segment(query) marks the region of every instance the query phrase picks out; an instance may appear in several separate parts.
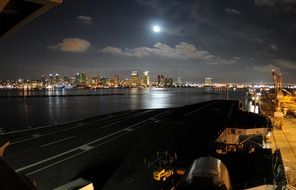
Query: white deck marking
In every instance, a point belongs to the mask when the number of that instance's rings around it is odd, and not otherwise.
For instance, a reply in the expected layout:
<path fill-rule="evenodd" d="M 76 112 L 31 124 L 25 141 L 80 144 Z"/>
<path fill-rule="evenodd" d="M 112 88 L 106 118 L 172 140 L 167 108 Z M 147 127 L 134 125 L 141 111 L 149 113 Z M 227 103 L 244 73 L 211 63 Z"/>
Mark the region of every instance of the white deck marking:
<path fill-rule="evenodd" d="M 37 138 L 43 136 L 38 133 L 34 133 L 36 134 L 32 134 L 32 137 Z"/>
<path fill-rule="evenodd" d="M 111 123 L 103 126 L 99 128 L 103 128 L 102 129 L 114 126 L 116 124 L 120 123 L 120 121 L 116 121 L 116 122 Z"/>
<path fill-rule="evenodd" d="M 117 134 L 123 131 L 121 130 L 123 129 L 119 130 L 115 132 L 105 136 L 97 139 L 85 144 L 79 146 L 71 149 L 62 153 L 56 155 L 40 161 L 15 170 L 17 172 L 23 171 L 24 170 L 35 166 L 46 162 L 54 159 L 69 153 L 79 149 L 81 150 L 82 148 L 82 150 L 87 146 L 90 144 L 95 143 L 99 141 L 101 141 L 107 138 Z"/>
<path fill-rule="evenodd" d="M 89 150 L 85 150 L 70 156 L 61 160 L 57 161 L 52 164 L 46 166 L 38 169 L 34 171 L 27 173 L 25 174 L 28 176 L 39 172 L 51 167 L 68 160 L 72 158 L 76 157 L 94 148 L 101 146 L 105 144 L 113 141 L 129 133 L 124 133 L 122 134 L 121 134 L 113 138 L 111 138 L 111 139 L 101 143 L 96 146 L 92 147 L 87 145 L 85 146 L 83 145 L 79 148 L 82 149 L 87 149 Z"/>
<path fill-rule="evenodd" d="M 122 131 L 130 132 L 136 129 L 127 128 Z"/>
<path fill-rule="evenodd" d="M 129 126 L 125 128 L 109 134 L 103 137 L 97 139 L 90 142 L 71 149 L 62 153 L 56 155 L 42 160 L 28 165 L 21 168 L 15 170 L 16 172 L 20 172 L 38 165 L 52 160 L 77 150 L 82 150 L 82 152 L 77 153 L 54 163 L 39 169 L 27 174 L 28 175 L 30 175 L 43 170 L 50 167 L 69 159 L 79 155 L 91 149 L 86 150 L 87 148 L 85 147 L 92 147 L 91 150 L 93 147 L 88 145 L 104 140 L 117 134 L 120 134 L 110 139 L 105 142 L 103 142 L 96 146 L 94 147 L 97 147 L 112 141 L 118 138 L 142 127 L 138 127 L 134 129 L 131 128 L 134 127 L 135 127 L 144 123 L 148 121 L 150 121 L 157 117 L 165 114 L 169 112 L 168 111 L 161 113 L 160 113 L 156 115 L 139 122 Z M 127 133 L 122 133 L 123 131 Z"/>
<path fill-rule="evenodd" d="M 95 147 L 87 145 L 83 145 L 79 147 L 80 149 L 84 151 L 88 151 L 94 148 Z"/>
<path fill-rule="evenodd" d="M 41 148 L 45 147 L 55 144 L 61 142 L 74 138 L 76 136 L 71 136 L 69 137 L 68 137 L 54 141 L 46 144 L 41 145 L 40 147 L 43 147 Z"/>
<path fill-rule="evenodd" d="M 84 124 L 80 122 L 73 125 L 75 126 L 72 127 L 68 127 L 64 129 L 58 130 L 53 132 L 42 134 L 37 134 L 39 135 L 34 134 L 31 136 L 27 138 L 17 141 L 11 143 L 11 145 L 17 144 L 28 141 L 33 140 L 33 139 L 42 137 L 55 134 L 77 128 L 82 127 Z M 114 117 L 114 115 L 110 115 L 103 119 L 90 123 L 86 123 L 86 125 L 90 125 L 96 123 L 98 123 L 98 121 L 104 121 L 109 119 L 113 117 Z M 134 116 L 141 115 L 145 113 L 151 112 L 154 110 L 147 110 L 145 111 L 131 115 L 125 118 L 128 119 L 132 116 Z M 117 124 L 121 121 L 119 121 L 109 124 L 108 124 L 105 126 L 107 127 L 103 126 L 99 128 L 104 128 L 110 127 L 108 126 L 115 124 Z M 128 113 L 130 112 L 132 111 L 128 111 Z M 46 128 L 45 126 L 44 128 Z"/>

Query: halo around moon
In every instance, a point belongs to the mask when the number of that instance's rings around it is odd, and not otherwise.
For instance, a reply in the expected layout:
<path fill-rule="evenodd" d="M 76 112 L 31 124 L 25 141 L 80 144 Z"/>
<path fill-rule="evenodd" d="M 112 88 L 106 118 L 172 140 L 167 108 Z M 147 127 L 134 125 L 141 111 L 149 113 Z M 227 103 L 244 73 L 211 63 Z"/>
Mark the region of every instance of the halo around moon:
<path fill-rule="evenodd" d="M 161 30 L 160 26 L 156 25 L 154 25 L 152 29 L 154 31 L 152 32 L 159 33 Z"/>

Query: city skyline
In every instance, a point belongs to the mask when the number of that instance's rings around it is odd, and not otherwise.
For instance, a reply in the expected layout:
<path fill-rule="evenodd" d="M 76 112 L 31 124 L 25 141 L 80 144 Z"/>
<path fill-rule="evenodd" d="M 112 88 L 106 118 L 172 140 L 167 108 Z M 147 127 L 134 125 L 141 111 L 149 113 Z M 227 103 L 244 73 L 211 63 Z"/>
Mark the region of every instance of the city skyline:
<path fill-rule="evenodd" d="M 100 73 L 94 73 L 81 71 L 72 73 L 66 73 L 66 74 L 58 72 L 46 73 L 41 73 L 36 77 L 32 77 L 26 78 L 22 76 L 17 77 L 12 79 L 1 79 L 0 77 L 0 81 L 16 81 L 20 80 L 35 81 L 40 81 L 44 77 L 48 80 L 51 76 L 54 77 L 58 75 L 61 78 L 67 77 L 72 78 L 76 78 L 74 77 L 78 74 L 82 74 L 82 73 L 86 74 L 88 78 L 96 77 L 103 78 L 113 79 L 115 76 L 119 78 L 119 80 L 129 80 L 132 78 L 133 72 L 137 72 L 139 77 L 144 77 L 144 73 L 148 72 L 150 81 L 153 82 L 157 81 L 158 76 L 164 76 L 167 78 L 173 79 L 174 82 L 179 82 L 177 81 L 182 80 L 182 82 L 190 82 L 201 83 L 206 83 L 205 80 L 210 79 L 216 83 L 235 83 L 246 84 L 267 83 L 273 83 L 272 79 L 268 81 L 258 81 L 252 82 L 248 81 L 242 82 L 235 81 L 217 80 L 214 76 L 202 75 L 206 77 L 202 78 L 202 76 L 196 77 L 196 79 L 191 80 L 187 80 L 185 76 L 180 76 L 174 77 L 165 75 L 162 73 L 154 73 L 150 71 L 144 70 L 130 70 L 128 74 L 124 75 L 119 75 L 121 74 L 112 72 L 108 74 Z M 285 82 L 288 84 L 291 82 Z"/>
<path fill-rule="evenodd" d="M 154 73 L 162 73 L 173 78 L 186 76 L 186 80 L 191 81 L 196 80 L 201 81 L 209 75 L 219 81 L 252 82 L 266 81 L 272 82 L 271 69 L 275 69 L 283 74 L 285 83 L 295 82 L 296 59 L 295 44 L 296 25 L 294 21 L 295 15 L 295 3 L 291 1 L 278 1 L 250 0 L 241 2 L 233 1 L 222 2 L 217 0 L 203 1 L 185 1 L 174 0 L 169 2 L 153 0 L 146 1 L 140 0 L 134 0 L 119 2 L 114 0 L 104 1 L 86 0 L 82 2 L 65 0 L 61 6 L 56 7 L 19 30 L 0 43 L 1 70 L 0 79 L 31 78 L 37 78 L 40 73 L 53 73 L 58 70 L 60 74 L 74 73 L 78 70 L 83 70 L 88 73 L 103 73 L 107 75 L 114 73 L 127 76 L 131 70 L 148 70 Z"/>

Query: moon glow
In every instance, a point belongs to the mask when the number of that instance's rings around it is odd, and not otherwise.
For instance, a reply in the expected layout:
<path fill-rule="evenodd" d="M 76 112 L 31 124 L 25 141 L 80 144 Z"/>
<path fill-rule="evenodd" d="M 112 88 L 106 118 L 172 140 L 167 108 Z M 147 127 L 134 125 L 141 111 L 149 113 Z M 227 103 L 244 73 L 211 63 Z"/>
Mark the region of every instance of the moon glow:
<path fill-rule="evenodd" d="M 160 27 L 158 25 L 154 25 L 156 26 L 153 26 L 152 31 L 153 29 L 153 32 L 157 33 L 161 31 Z"/>

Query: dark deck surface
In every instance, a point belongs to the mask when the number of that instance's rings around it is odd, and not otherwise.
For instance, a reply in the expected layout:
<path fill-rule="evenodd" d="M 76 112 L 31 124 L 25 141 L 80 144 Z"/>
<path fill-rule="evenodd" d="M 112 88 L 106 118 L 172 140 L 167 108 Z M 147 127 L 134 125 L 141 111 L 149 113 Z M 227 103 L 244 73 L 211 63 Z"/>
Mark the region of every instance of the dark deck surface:
<path fill-rule="evenodd" d="M 4 160 L 18 172 L 36 180 L 38 189 L 52 189 L 80 177 L 92 181 L 97 189 L 155 189 L 168 186 L 168 184 L 163 184 L 153 181 L 152 173 L 153 169 L 145 167 L 144 160 L 154 157 L 157 151 L 167 151 L 176 152 L 178 156 L 177 166 L 185 168 L 189 167 L 193 160 L 201 156 L 212 155 L 214 151 L 211 147 L 215 139 L 238 111 L 238 101 L 216 100 L 178 108 L 150 110 L 127 111 L 101 116 L 59 126 L 35 129 L 0 136 L 0 141 L 11 140 L 12 145 L 8 149 Z M 229 166 L 232 177 L 242 173 L 237 165 Z M 242 177 L 233 178 L 233 184 L 250 179 Z M 266 177 L 270 177 L 270 171 L 265 171 Z M 225 159 L 226 166 L 233 162 Z M 263 155 L 257 154 L 258 160 Z M 261 178 L 265 176 L 260 173 Z"/>

